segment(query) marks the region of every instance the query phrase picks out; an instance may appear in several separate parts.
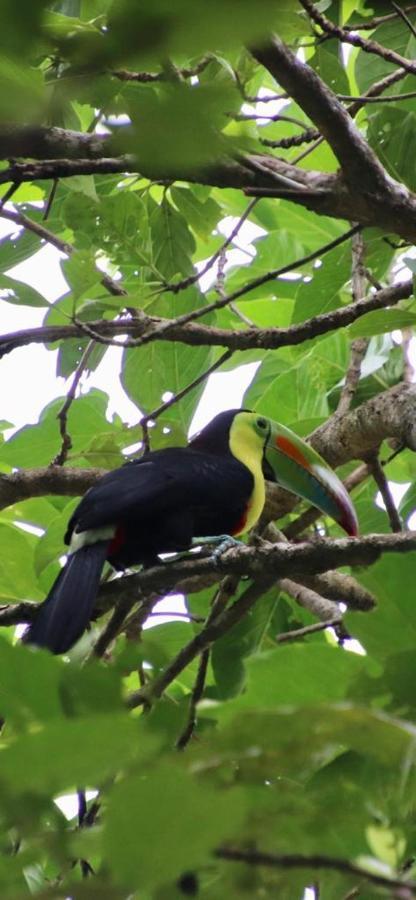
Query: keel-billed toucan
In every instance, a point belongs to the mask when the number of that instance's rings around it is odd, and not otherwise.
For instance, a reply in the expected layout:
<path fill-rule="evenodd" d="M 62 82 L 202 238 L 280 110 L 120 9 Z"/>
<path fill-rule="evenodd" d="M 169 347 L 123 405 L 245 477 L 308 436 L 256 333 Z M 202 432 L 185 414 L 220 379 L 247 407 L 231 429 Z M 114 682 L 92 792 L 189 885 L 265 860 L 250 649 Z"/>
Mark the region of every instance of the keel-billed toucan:
<path fill-rule="evenodd" d="M 357 518 L 347 492 L 336 475 L 316 452 L 285 427 L 249 411 L 231 410 L 218 415 L 184 448 L 174 447 L 150 452 L 104 475 L 84 496 L 70 519 L 65 539 L 69 546 L 68 559 L 25 637 L 26 641 L 58 653 L 66 652 L 80 637 L 90 621 L 105 559 L 117 569 L 154 562 L 159 554 L 190 549 L 193 539 L 221 535 L 239 535 L 254 526 L 261 514 L 265 499 L 265 478 L 274 481 L 307 500 L 334 519 L 351 535 L 357 534 Z"/>

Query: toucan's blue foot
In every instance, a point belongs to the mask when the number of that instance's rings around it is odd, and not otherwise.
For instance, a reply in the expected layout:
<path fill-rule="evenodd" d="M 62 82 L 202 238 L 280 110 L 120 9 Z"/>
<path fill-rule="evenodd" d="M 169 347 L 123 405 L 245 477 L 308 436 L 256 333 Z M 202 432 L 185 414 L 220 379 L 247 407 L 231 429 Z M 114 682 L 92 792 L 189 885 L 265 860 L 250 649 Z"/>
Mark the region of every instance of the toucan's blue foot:
<path fill-rule="evenodd" d="M 202 546 L 205 544 L 215 544 L 217 545 L 212 554 L 213 559 L 217 564 L 224 552 L 234 547 L 242 546 L 242 542 L 226 534 L 213 536 L 208 536 L 201 538 L 193 538 L 193 546 Z"/>

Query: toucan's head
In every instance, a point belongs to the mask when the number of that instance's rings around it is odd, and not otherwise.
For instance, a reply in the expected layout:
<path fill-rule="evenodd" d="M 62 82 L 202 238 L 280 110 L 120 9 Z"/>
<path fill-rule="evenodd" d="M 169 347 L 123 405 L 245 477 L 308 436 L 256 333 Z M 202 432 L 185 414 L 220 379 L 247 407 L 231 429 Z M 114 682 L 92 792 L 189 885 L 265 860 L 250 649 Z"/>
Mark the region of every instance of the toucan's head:
<path fill-rule="evenodd" d="M 355 536 L 359 532 L 356 514 L 349 496 L 342 482 L 319 454 L 288 428 L 261 415 L 245 410 L 229 410 L 216 416 L 191 442 L 191 446 L 209 452 L 220 453 L 231 452 L 243 462 L 250 458 L 260 458 L 264 477 L 268 480 L 273 481 L 310 503 L 335 520 L 350 535 Z"/>

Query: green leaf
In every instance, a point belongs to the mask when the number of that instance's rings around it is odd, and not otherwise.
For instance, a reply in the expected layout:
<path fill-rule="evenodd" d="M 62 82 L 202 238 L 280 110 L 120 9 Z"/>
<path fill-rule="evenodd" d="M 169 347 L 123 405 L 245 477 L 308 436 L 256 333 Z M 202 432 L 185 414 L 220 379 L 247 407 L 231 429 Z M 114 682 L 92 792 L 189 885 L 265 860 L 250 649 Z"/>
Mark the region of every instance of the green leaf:
<path fill-rule="evenodd" d="M 370 145 L 377 150 L 377 154 L 390 175 L 396 179 L 403 182 L 413 191 L 416 187 L 416 179 L 415 170 L 412 161 L 413 156 L 416 151 L 415 128 L 416 115 L 413 111 L 402 110 L 391 105 L 386 105 L 371 116 L 368 134 Z"/>
<path fill-rule="evenodd" d="M 0 291 L 3 295 L 3 299 L 10 303 L 19 304 L 34 307 L 42 307 L 49 306 L 48 301 L 39 292 L 29 285 L 24 282 L 4 274 L 0 274 Z"/>
<path fill-rule="evenodd" d="M 296 643 L 281 646 L 269 651 L 253 656 L 246 661 L 247 685 L 244 694 L 234 699 L 224 710 L 223 716 L 227 717 L 240 709 L 273 708 L 286 704 L 303 706 L 344 700 L 348 695 L 350 687 L 361 672 L 372 671 L 371 665 L 366 658 L 323 643 Z"/>
<path fill-rule="evenodd" d="M 25 260 L 39 250 L 41 246 L 40 238 L 31 232 L 23 230 L 17 234 L 8 235 L 0 240 L 0 271 L 3 272 Z"/>
<path fill-rule="evenodd" d="M 184 870 L 189 871 L 195 866 L 209 860 L 212 850 L 226 838 L 231 838 L 243 817 L 243 802 L 239 791 L 213 791 L 210 787 L 173 765 L 161 765 L 145 776 L 126 779 L 114 787 L 110 797 L 107 822 L 104 834 L 104 846 L 111 870 L 119 883 L 130 885 L 140 884 L 143 888 L 176 880 Z M 195 810 L 198 814 L 198 827 L 196 827 Z M 137 841 L 139 832 L 142 837 Z"/>
<path fill-rule="evenodd" d="M 38 732 L 22 736 L 2 752 L 2 770 L 0 776 L 0 796 L 6 790 L 21 794 L 29 791 L 34 794 L 55 794 L 82 785 L 94 787 L 104 779 L 114 776 L 117 771 L 131 764 L 133 760 L 144 759 L 155 750 L 157 743 L 156 739 L 143 731 L 139 723 L 119 712 L 111 714 L 91 715 L 88 729 L 84 720 L 65 719 L 58 721 L 51 720 Z"/>
<path fill-rule="evenodd" d="M 101 276 L 96 267 L 93 255 L 87 251 L 80 250 L 75 252 L 67 259 L 61 263 L 65 277 L 75 298 L 84 296 L 101 281 Z"/>
<path fill-rule="evenodd" d="M 36 653 L 21 645 L 13 646 L 2 638 L 0 642 L 0 678 L 1 684 L 0 715 L 20 728 L 31 725 L 36 721 L 45 721 L 61 716 L 61 707 L 59 686 L 62 675 L 62 663 L 47 653 Z"/>
<path fill-rule="evenodd" d="M 297 293 L 292 322 L 295 324 L 304 321 L 317 315 L 331 311 L 339 306 L 339 292 L 349 279 L 351 274 L 350 249 L 350 240 L 348 242 L 337 247 L 322 257 L 321 266 L 313 268 L 312 280 L 301 283 Z"/>
<path fill-rule="evenodd" d="M 253 43 L 276 30 L 282 38 L 290 41 L 303 32 L 304 26 L 296 3 L 292 0 L 280 0 L 278 12 L 270 0 L 258 0 L 255 10 L 249 0 L 240 0 L 237 17 L 234 3 L 230 0 L 217 0 L 208 7 L 202 2 L 195 3 L 191 0 L 178 0 L 174 10 L 168 0 L 163 0 L 155 6 L 148 0 L 139 6 L 132 0 L 117 0 L 112 9 L 110 34 L 112 39 L 105 48 L 97 48 L 97 62 L 109 56 L 133 53 L 141 58 L 141 63 L 158 63 L 160 59 L 170 58 L 177 55 L 188 54 L 190 46 L 194 55 L 219 48 L 240 47 L 245 41 Z"/>
<path fill-rule="evenodd" d="M 189 347 L 172 342 L 156 343 L 152 342 L 138 348 L 128 351 L 123 355 L 122 384 L 128 395 L 139 407 L 144 414 L 148 414 L 159 406 L 166 392 L 176 394 L 193 382 L 196 376 L 210 366 L 211 358 L 211 351 L 209 347 Z M 203 301 L 203 296 L 199 294 L 196 288 L 191 288 L 174 297 L 163 296 L 147 307 L 147 313 L 173 317 L 200 307 Z M 168 418 L 179 426 L 185 436 L 197 403 L 205 386 L 201 385 L 194 388 L 177 404 L 169 410 Z"/>
<path fill-rule="evenodd" d="M 356 320 L 349 328 L 349 333 L 353 338 L 358 337 L 368 337 L 378 334 L 389 333 L 394 330 L 415 325 L 416 321 L 416 314 L 405 310 L 395 309 L 385 309 L 368 313 Z"/>
<path fill-rule="evenodd" d="M 6 442 L 0 447 L 0 461 L 9 462 L 15 466 L 27 466 L 48 465 L 59 451 L 61 444 L 57 415 L 62 406 L 64 398 L 59 398 L 46 406 L 42 413 L 38 424 L 25 426 L 17 432 Z M 69 418 L 68 428 L 70 432 L 73 445 L 71 453 L 75 456 L 81 455 L 93 437 L 105 427 L 109 428 L 105 416 L 108 398 L 102 391 L 93 390 L 78 399 Z"/>
<path fill-rule="evenodd" d="M 390 555 L 386 556 L 369 569 L 360 573 L 360 581 L 378 598 L 378 606 L 367 616 L 359 616 L 352 613 L 347 615 L 347 629 L 351 619 L 351 632 L 363 645 L 366 650 L 375 659 L 382 660 L 390 654 L 411 649 L 416 639 L 416 612 L 413 596 L 413 573 L 415 562 L 415 553 L 407 555 Z"/>
<path fill-rule="evenodd" d="M 188 276 L 193 270 L 191 256 L 195 248 L 194 240 L 189 230 L 185 219 L 172 205 L 165 197 L 160 206 L 155 205 L 150 217 L 150 224 L 153 248 L 153 258 L 155 267 L 163 276 L 166 280 L 170 280 L 176 275 Z"/>
<path fill-rule="evenodd" d="M 14 526 L 0 523 L 0 544 L 2 548 L 2 557 L 0 569 L 0 602 L 8 602 L 23 599 L 40 599 L 43 595 L 38 585 L 34 567 L 34 537 Z"/>
<path fill-rule="evenodd" d="M 217 224 L 221 216 L 221 210 L 218 204 L 209 196 L 203 203 L 198 199 L 193 191 L 185 189 L 181 187 L 173 187 L 171 190 L 171 195 L 175 204 L 195 233 L 204 240 L 209 236 Z"/>
<path fill-rule="evenodd" d="M 415 51 L 415 42 L 410 30 L 401 18 L 397 17 L 377 27 L 372 33 L 371 38 L 385 47 L 392 49 L 404 57 L 413 58 Z M 355 65 L 355 75 L 360 93 L 367 91 L 373 84 L 391 73 L 391 64 L 380 55 L 374 57 L 361 49 L 357 55 Z M 387 92 L 392 93 L 397 93 L 397 86 L 393 85 Z M 412 22 L 414 15 L 411 11 L 410 16 Z"/>
<path fill-rule="evenodd" d="M 259 648 L 266 633 L 277 602 L 276 591 L 274 590 L 262 597 L 240 623 L 215 642 L 212 652 L 211 660 L 219 695 L 222 698 L 230 697 L 241 691 L 245 680 L 245 660 Z"/>

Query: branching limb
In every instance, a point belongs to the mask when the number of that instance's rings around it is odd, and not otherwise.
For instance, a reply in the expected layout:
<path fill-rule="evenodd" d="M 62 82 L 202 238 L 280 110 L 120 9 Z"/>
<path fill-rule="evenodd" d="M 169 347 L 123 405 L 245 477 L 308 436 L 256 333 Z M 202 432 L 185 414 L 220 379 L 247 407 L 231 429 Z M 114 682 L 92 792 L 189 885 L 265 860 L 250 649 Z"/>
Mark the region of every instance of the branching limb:
<path fill-rule="evenodd" d="M 91 657 L 95 657 L 99 658 L 103 657 L 110 645 L 120 632 L 125 621 L 132 608 L 141 598 L 141 594 L 126 596 L 117 604 L 109 621 L 93 646 L 91 653 Z"/>
<path fill-rule="evenodd" d="M 159 698 L 172 682 L 194 658 L 209 648 L 216 639 L 226 632 L 241 620 L 273 582 L 274 578 L 264 579 L 251 585 L 239 598 L 233 605 L 221 613 L 206 625 L 204 629 L 182 648 L 174 659 L 157 678 L 138 691 L 130 694 L 127 700 L 127 706 L 131 708 L 150 703 Z"/>
<path fill-rule="evenodd" d="M 416 532 L 396 535 L 371 535 L 358 539 L 322 540 L 309 544 L 291 545 L 287 544 L 271 545 L 265 542 L 255 548 L 246 547 L 229 550 L 216 562 L 221 574 L 231 574 L 235 576 L 250 575 L 254 580 L 244 593 L 229 607 L 222 612 L 185 646 L 160 675 L 142 689 L 129 695 L 126 702 L 129 708 L 151 703 L 160 696 L 187 665 L 204 650 L 239 622 L 279 577 L 302 578 L 303 574 L 314 574 L 344 565 L 367 565 L 376 561 L 383 552 L 409 552 L 416 549 Z M 183 574 L 183 569 L 191 565 L 194 571 L 202 572 L 213 565 L 212 558 L 172 564 Z M 142 576 L 144 582 L 158 576 L 158 570 L 150 570 Z"/>
<path fill-rule="evenodd" d="M 372 39 L 365 39 L 358 34 L 349 31 L 336 24 L 326 17 L 323 13 L 319 12 L 315 4 L 310 0 L 300 0 L 301 4 L 313 21 L 321 27 L 324 32 L 336 38 L 342 42 L 348 43 L 359 48 L 367 53 L 376 55 L 393 64 L 401 66 L 409 73 L 416 74 L 416 62 L 407 59 L 392 49 L 381 45 Z"/>
<path fill-rule="evenodd" d="M 327 140 L 338 159 L 343 170 L 343 176 L 350 187 L 363 189 L 363 183 L 367 191 L 378 191 L 387 180 L 384 170 L 374 154 L 352 121 L 351 117 L 336 97 L 311 68 L 303 63 L 276 37 L 268 43 L 251 51 L 256 59 L 275 77 L 278 82 L 302 108 L 314 123 L 323 137 Z M 303 5 L 310 0 L 301 0 Z"/>

